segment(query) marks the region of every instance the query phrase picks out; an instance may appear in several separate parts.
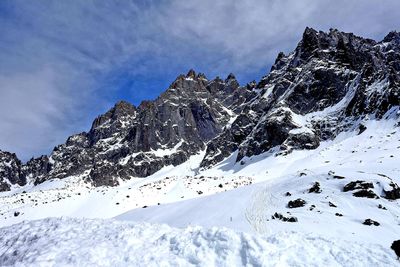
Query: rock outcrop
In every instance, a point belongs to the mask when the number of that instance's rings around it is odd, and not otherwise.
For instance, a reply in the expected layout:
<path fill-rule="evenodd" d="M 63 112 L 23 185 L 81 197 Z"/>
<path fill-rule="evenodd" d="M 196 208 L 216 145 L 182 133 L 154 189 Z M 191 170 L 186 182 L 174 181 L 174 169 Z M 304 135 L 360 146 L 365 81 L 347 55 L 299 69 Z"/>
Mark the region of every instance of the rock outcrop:
<path fill-rule="evenodd" d="M 21 161 L 17 158 L 15 154 L 6 152 L 0 150 L 0 191 L 9 191 L 12 185 L 26 185 L 26 179 L 22 171 L 22 165 Z"/>

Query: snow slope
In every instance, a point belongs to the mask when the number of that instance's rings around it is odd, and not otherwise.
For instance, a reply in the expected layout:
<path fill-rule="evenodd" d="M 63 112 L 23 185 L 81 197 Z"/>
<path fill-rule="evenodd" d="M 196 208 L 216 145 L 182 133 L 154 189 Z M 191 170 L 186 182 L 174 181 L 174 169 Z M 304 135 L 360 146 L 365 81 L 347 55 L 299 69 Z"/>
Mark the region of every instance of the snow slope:
<path fill-rule="evenodd" d="M 21 223 L 17 225 L 0 229 L 0 242 L 6 246 L 0 246 L 0 263 L 4 266 L 153 266 L 324 266 L 394 266 L 397 262 L 389 248 L 373 244 L 349 243 L 339 239 L 329 239 L 317 236 L 298 233 L 274 234 L 266 236 L 256 236 L 234 231 L 226 228 L 216 228 L 188 227 L 184 229 L 178 229 L 163 225 L 143 223 L 126 223 L 109 220 L 101 220 L 54 218 Z"/>
<path fill-rule="evenodd" d="M 164 223 L 177 227 L 185 227 L 189 225 L 201 225 L 205 227 L 224 226 L 243 231 L 262 234 L 270 234 L 279 232 L 292 231 L 317 234 L 328 237 L 340 237 L 345 240 L 380 244 L 389 248 L 393 240 L 400 239 L 400 217 L 399 200 L 391 201 L 384 198 L 383 190 L 389 190 L 391 182 L 400 183 L 400 167 L 399 163 L 400 135 L 394 128 L 395 121 L 372 121 L 366 123 L 368 129 L 359 136 L 352 131 L 340 135 L 335 140 L 323 143 L 319 148 L 313 151 L 296 151 L 286 156 L 271 156 L 263 155 L 245 160 L 246 166 L 235 164 L 229 158 L 216 168 L 203 172 L 204 175 L 225 175 L 230 177 L 248 174 L 259 183 L 227 192 L 166 205 L 133 210 L 116 217 L 120 220 L 141 221 Z M 355 191 L 342 192 L 344 187 L 349 182 L 360 180 L 370 183 L 375 187 L 371 189 L 379 198 L 365 198 L 352 196 Z M 287 217 L 294 216 L 299 220 L 295 223 L 283 222 L 272 218 L 276 211 Z M 288 201 L 302 198 L 307 203 L 304 207 L 288 209 Z M 309 190 L 316 182 L 320 183 L 321 193 L 309 193 Z M 381 226 L 367 226 L 362 223 L 367 219 L 371 219 L 379 222 Z M 288 191 L 291 195 L 286 197 Z"/>
<path fill-rule="evenodd" d="M 222 257 L 227 266 L 231 263 L 254 265 L 281 265 L 300 266 L 321 265 L 324 259 L 329 265 L 380 266 L 394 266 L 395 255 L 389 248 L 392 241 L 400 238 L 400 217 L 399 200 L 390 201 L 384 198 L 384 190 L 389 190 L 391 182 L 400 183 L 400 134 L 395 120 L 381 120 L 369 120 L 362 123 L 368 127 L 360 136 L 356 128 L 343 133 L 333 140 L 324 142 L 315 150 L 294 151 L 287 155 L 277 155 L 274 150 L 252 158 L 244 158 L 241 163 L 234 163 L 234 155 L 211 169 L 201 171 L 198 167 L 204 154 L 196 155 L 189 161 L 175 168 L 166 167 L 147 179 L 133 179 L 116 187 L 104 187 L 94 188 L 84 183 L 78 183 L 79 177 L 43 183 L 37 187 L 30 185 L 0 194 L 0 221 L 1 231 L 0 262 L 12 264 L 18 259 L 25 264 L 30 263 L 84 265 L 92 263 L 108 265 L 123 265 L 123 255 L 129 254 L 127 261 L 133 265 L 142 258 L 146 258 L 148 265 L 224 265 L 217 260 Z M 342 192 L 345 185 L 358 179 L 373 184 L 372 190 L 379 198 L 361 198 L 353 196 L 354 191 Z M 303 198 L 306 202 L 304 207 L 288 209 L 288 201 Z M 277 212 L 287 217 L 296 217 L 299 222 L 285 222 L 271 217 Z M 316 181 L 320 184 L 321 193 L 308 193 Z M 369 226 L 362 224 L 367 218 L 380 222 L 379 226 Z M 74 217 L 78 219 L 45 219 L 37 222 L 31 220 L 62 216 Z M 26 251 L 13 256 L 14 250 L 21 245 Z M 89 220 L 84 218 L 114 218 L 120 222 L 113 220 Z M 225 231 L 230 233 L 217 238 L 212 236 Z M 138 235 L 134 242 L 128 237 L 134 233 Z M 158 224 L 167 224 L 181 229 L 174 229 Z M 107 258 L 108 252 L 119 256 Z M 64 236 L 57 244 L 56 236 Z M 245 235 L 252 241 L 242 241 Z M 307 244 L 307 251 L 303 251 L 303 244 Z M 211 257 L 202 257 L 203 253 L 208 253 Z M 141 251 L 148 251 L 146 255 L 140 255 Z M 91 229 L 87 224 L 92 224 L 96 230 Z M 124 253 L 118 254 L 117 248 Z M 124 245 L 113 245 L 119 242 Z"/>
<path fill-rule="evenodd" d="M 92 187 L 82 182 L 81 177 L 72 177 L 68 179 L 48 181 L 37 186 L 28 185 L 24 187 L 18 188 L 11 192 L 0 193 L 0 227 L 9 225 L 23 221 L 51 217 L 68 216 L 82 218 L 110 218 L 135 208 L 141 208 L 146 206 L 169 203 L 228 190 L 252 183 L 253 178 L 243 176 L 227 177 L 223 176 L 213 177 L 193 176 L 196 172 L 203 155 L 199 154 L 191 158 L 191 160 L 175 168 L 170 166 L 164 168 L 154 175 L 145 179 L 141 178 L 133 179 L 117 187 Z M 223 188 L 219 188 L 219 184 L 224 184 Z M 14 216 L 16 211 L 19 216 Z"/>

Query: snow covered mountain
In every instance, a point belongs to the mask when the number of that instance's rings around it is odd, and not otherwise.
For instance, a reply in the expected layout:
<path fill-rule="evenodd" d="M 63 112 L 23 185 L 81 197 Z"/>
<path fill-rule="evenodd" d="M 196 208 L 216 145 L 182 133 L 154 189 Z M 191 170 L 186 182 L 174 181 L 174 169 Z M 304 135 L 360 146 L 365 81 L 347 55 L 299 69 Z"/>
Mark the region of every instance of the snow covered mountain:
<path fill-rule="evenodd" d="M 0 179 L 2 186 L 0 190 L 9 190 L 12 184 L 24 184 L 28 181 L 38 184 L 50 179 L 80 175 L 95 186 L 108 185 L 118 185 L 118 181 L 135 177 L 147 177 L 167 165 L 178 165 L 184 162 L 192 155 L 204 149 L 207 142 L 219 134 L 222 130 L 242 109 L 243 104 L 253 98 L 256 94 L 250 88 L 240 87 L 234 76 L 230 75 L 224 80 L 217 78 L 210 81 L 202 74 L 197 74 L 191 69 L 187 75 L 180 75 L 160 97 L 153 101 L 144 101 L 137 107 L 123 101 L 116 104 L 111 110 L 95 119 L 89 132 L 80 133 L 69 137 L 65 144 L 57 146 L 50 155 L 31 160 L 23 166 L 14 156 L 13 162 L 19 162 L 11 167 L 6 169 Z M 3 159 L 0 164 L 7 165 L 9 153 L 3 152 Z"/>
<path fill-rule="evenodd" d="M 109 185 L 118 185 L 120 180 L 148 176 L 168 165 L 177 166 L 206 147 L 206 154 L 201 164 L 201 168 L 209 168 L 238 150 L 236 161 L 260 154 L 277 147 L 283 154 L 295 149 L 316 149 L 321 141 L 333 138 L 344 130 L 356 126 L 362 131 L 364 127 L 361 122 L 363 116 L 373 114 L 378 120 L 386 113 L 400 104 L 400 98 L 398 90 L 400 82 L 400 33 L 390 32 L 382 41 L 378 42 L 335 30 L 326 33 L 307 28 L 302 39 L 294 51 L 288 55 L 279 54 L 270 72 L 258 84 L 252 83 L 241 87 L 231 73 L 224 81 L 218 77 L 210 81 L 202 74 L 197 74 L 192 70 L 186 75 L 180 75 L 160 97 L 153 101 L 145 101 L 136 107 L 126 102 L 119 102 L 111 110 L 95 119 L 89 132 L 73 135 L 63 144 L 56 147 L 50 155 L 33 159 L 24 165 L 14 158 L 12 167 L 7 167 L 8 157 L 4 151 L 0 162 L 3 172 L 0 178 L 1 190 L 9 190 L 13 184 L 24 184 L 29 181 L 37 184 L 50 179 L 80 175 L 94 186 Z"/>
<path fill-rule="evenodd" d="M 270 72 L 259 82 L 240 86 L 232 73 L 224 80 L 217 78 L 210 80 L 192 70 L 186 75 L 180 75 L 160 97 L 153 101 L 146 101 L 136 107 L 126 102 L 119 102 L 109 111 L 95 119 L 89 132 L 70 136 L 65 144 L 57 146 L 50 155 L 34 159 L 24 164 L 12 153 L 0 151 L 0 192 L 0 236 L 0 242 L 7 245 L 0 248 L 0 263 L 7 265 L 47 262 L 71 265 L 120 265 L 145 263 L 149 265 L 274 266 L 278 265 L 301 266 L 339 265 L 356 266 L 394 266 L 397 262 L 390 245 L 393 240 L 400 239 L 400 164 L 400 33 L 392 32 L 379 42 L 335 30 L 320 32 L 307 28 L 295 50 L 287 55 L 280 53 Z M 120 242 L 126 245 L 110 259 L 97 256 Z M 78 246 L 82 241 L 86 244 L 79 255 L 71 256 L 61 247 Z M 99 234 L 92 244 L 87 237 L 97 229 Z M 72 228 L 74 237 L 57 240 L 57 236 L 68 235 Z M 149 255 L 141 255 L 138 248 L 148 247 Z M 76 219 L 44 219 L 63 216 Z M 132 234 L 137 239 L 127 238 L 125 234 Z M 150 246 L 142 241 L 151 239 Z M 103 241 L 104 247 L 94 246 Z M 307 244 L 305 250 L 298 244 Z"/>
<path fill-rule="evenodd" d="M 335 30 L 326 33 L 307 28 L 302 39 L 294 51 L 288 55 L 279 54 L 269 74 L 262 79 L 256 87 L 258 95 L 240 114 L 228 130 L 226 129 L 208 145 L 206 157 L 202 163 L 203 168 L 212 165 L 238 150 L 237 162 L 245 156 L 249 157 L 260 154 L 278 146 L 282 153 L 289 153 L 293 149 L 316 149 L 321 141 L 333 138 L 339 133 L 350 127 L 359 126 L 361 131 L 364 127 L 359 121 L 364 115 L 372 114 L 379 119 L 392 108 L 396 108 L 400 103 L 399 87 L 400 83 L 400 34 L 392 31 L 383 41 L 378 42 Z"/>

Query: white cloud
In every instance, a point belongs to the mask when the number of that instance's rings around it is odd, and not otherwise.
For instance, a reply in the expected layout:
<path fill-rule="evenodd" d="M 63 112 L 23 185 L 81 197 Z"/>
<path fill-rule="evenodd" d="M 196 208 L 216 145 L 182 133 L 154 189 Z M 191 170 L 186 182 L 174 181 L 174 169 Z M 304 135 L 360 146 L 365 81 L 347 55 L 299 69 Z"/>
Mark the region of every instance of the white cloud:
<path fill-rule="evenodd" d="M 65 113 L 71 100 L 61 90 L 57 91 L 55 81 L 55 74 L 52 69 L 43 69 L 35 72 L 22 74 L 20 73 L 14 75 L 0 76 L 0 82 L 1 94 L 0 103 L 1 125 L 0 143 L 3 149 L 7 149 L 27 156 L 36 154 L 38 150 L 46 148 L 54 140 L 48 140 L 52 135 L 56 136 L 60 133 L 54 130 L 53 123 L 66 120 Z"/>

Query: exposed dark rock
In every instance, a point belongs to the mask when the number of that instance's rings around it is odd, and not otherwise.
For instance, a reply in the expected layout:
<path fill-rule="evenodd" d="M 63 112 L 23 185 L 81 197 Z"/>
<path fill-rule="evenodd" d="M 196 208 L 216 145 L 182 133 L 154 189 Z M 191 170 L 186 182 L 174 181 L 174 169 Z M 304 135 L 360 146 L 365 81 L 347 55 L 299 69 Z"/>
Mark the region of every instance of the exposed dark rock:
<path fill-rule="evenodd" d="M 315 182 L 313 186 L 309 189 L 309 193 L 321 193 L 322 191 L 320 188 L 320 184 L 319 182 Z"/>
<path fill-rule="evenodd" d="M 282 215 L 282 214 L 275 212 L 275 214 L 270 218 L 274 219 L 278 219 L 285 222 L 297 222 L 298 220 L 297 218 L 292 216 L 288 217 Z"/>
<path fill-rule="evenodd" d="M 335 216 L 342 217 L 344 215 L 340 213 L 335 213 Z"/>
<path fill-rule="evenodd" d="M 374 188 L 373 184 L 371 183 L 359 180 L 355 181 L 353 181 L 349 183 L 344 186 L 343 191 L 346 192 L 358 189 L 367 189 Z"/>
<path fill-rule="evenodd" d="M 337 206 L 331 202 L 329 202 L 329 206 L 332 207 L 336 208 Z"/>
<path fill-rule="evenodd" d="M 400 199 L 400 187 L 396 184 L 392 182 L 390 185 L 392 188 L 392 190 L 387 190 L 389 191 L 384 190 L 385 196 L 386 200 L 387 199 L 393 200 Z"/>
<path fill-rule="evenodd" d="M 3 151 L 0 150 L 0 191 L 6 191 L 10 190 L 11 185 L 17 184 L 22 186 L 26 184 L 26 177 L 23 172 L 22 168 L 22 164 L 15 154 Z"/>
<path fill-rule="evenodd" d="M 365 125 L 361 124 L 360 124 L 358 128 L 358 133 L 359 135 L 363 133 L 367 128 Z"/>
<path fill-rule="evenodd" d="M 291 208 L 296 208 L 305 206 L 306 202 L 305 200 L 299 198 L 295 200 L 293 200 L 288 202 L 288 207 Z"/>
<path fill-rule="evenodd" d="M 287 222 L 298 222 L 298 221 L 297 217 L 292 217 L 294 216 L 290 217 L 287 219 Z"/>
<path fill-rule="evenodd" d="M 380 209 L 386 210 L 388 209 L 381 204 L 379 204 L 378 207 Z"/>
<path fill-rule="evenodd" d="M 365 225 L 372 226 L 370 225 L 379 226 L 380 224 L 380 223 L 371 219 L 367 219 L 362 223 Z"/>
<path fill-rule="evenodd" d="M 371 190 L 367 190 L 363 189 L 358 191 L 357 191 L 353 193 L 353 196 L 357 197 L 374 198 L 380 198 Z"/>
<path fill-rule="evenodd" d="M 333 174 L 333 178 L 336 179 L 345 179 L 345 177 L 344 176 L 334 175 Z"/>
<path fill-rule="evenodd" d="M 16 211 L 14 213 L 14 217 L 16 217 L 20 215 L 20 212 Z"/>
<path fill-rule="evenodd" d="M 314 149 L 318 147 L 320 143 L 320 141 L 318 137 L 312 132 L 301 132 L 299 133 L 290 133 L 283 145 L 291 148 L 292 149 Z"/>
<path fill-rule="evenodd" d="M 391 249 L 394 250 L 394 251 L 396 254 L 399 260 L 400 254 L 400 240 L 397 240 L 393 242 L 391 246 Z"/>
<path fill-rule="evenodd" d="M 285 195 L 286 196 L 291 196 L 291 193 L 290 192 L 286 192 Z"/>

